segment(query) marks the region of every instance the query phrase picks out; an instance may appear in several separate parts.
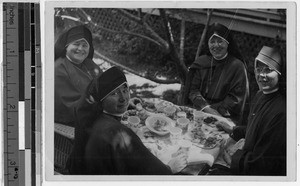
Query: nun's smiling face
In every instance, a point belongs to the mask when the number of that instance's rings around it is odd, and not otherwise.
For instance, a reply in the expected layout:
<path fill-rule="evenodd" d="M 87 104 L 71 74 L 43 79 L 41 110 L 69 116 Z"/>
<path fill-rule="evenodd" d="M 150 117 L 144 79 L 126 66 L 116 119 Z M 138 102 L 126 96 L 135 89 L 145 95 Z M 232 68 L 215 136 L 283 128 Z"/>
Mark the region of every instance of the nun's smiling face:
<path fill-rule="evenodd" d="M 88 43 L 85 39 L 80 39 L 75 41 L 74 41 L 69 44 L 66 49 L 66 56 L 68 56 L 71 61 L 77 64 L 79 64 L 83 62 L 87 57 L 88 56 L 90 47 Z"/>
<path fill-rule="evenodd" d="M 265 93 L 272 92 L 272 91 L 277 89 L 279 85 L 278 86 L 279 80 L 279 75 L 275 70 L 271 68 L 267 65 L 257 60 L 255 66 L 255 75 L 258 85 L 263 92 Z"/>
<path fill-rule="evenodd" d="M 208 45 L 210 52 L 215 59 L 221 59 L 225 56 L 227 52 L 228 46 L 227 42 L 221 38 L 216 36 L 214 36 L 210 38 L 208 42 Z"/>
<path fill-rule="evenodd" d="M 127 109 L 129 105 L 130 95 L 128 86 L 126 83 L 112 92 L 103 100 L 102 104 L 103 110 L 111 114 L 123 114 Z"/>

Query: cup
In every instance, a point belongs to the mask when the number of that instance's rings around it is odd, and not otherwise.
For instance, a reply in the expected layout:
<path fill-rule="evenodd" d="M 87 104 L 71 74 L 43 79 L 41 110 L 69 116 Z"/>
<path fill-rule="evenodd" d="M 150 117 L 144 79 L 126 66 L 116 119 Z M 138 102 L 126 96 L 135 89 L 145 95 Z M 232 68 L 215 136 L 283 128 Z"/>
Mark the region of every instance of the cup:
<path fill-rule="evenodd" d="M 182 129 L 177 127 L 170 127 L 169 129 L 170 135 L 170 139 L 173 144 L 177 144 L 177 142 L 181 137 L 182 133 Z"/>
<path fill-rule="evenodd" d="M 188 152 L 191 146 L 192 146 L 192 142 L 187 140 L 180 140 L 178 143 L 181 149 L 185 150 L 184 151 Z"/>
<path fill-rule="evenodd" d="M 129 116 L 127 120 L 129 125 L 132 126 L 137 126 L 140 122 L 140 118 L 136 116 Z"/>
<path fill-rule="evenodd" d="M 186 118 L 187 116 L 187 114 L 185 112 L 181 111 L 179 112 L 177 112 L 177 117 L 180 118 Z"/>
<path fill-rule="evenodd" d="M 168 106 L 164 108 L 164 113 L 169 117 L 173 117 L 176 111 L 176 108 L 172 106 Z"/>
<path fill-rule="evenodd" d="M 205 116 L 204 112 L 196 110 L 194 110 L 193 113 L 194 121 L 196 121 L 198 123 L 202 123 L 203 119 Z"/>
<path fill-rule="evenodd" d="M 185 130 L 186 129 L 188 124 L 189 124 L 190 120 L 186 118 L 179 118 L 178 117 L 177 122 L 178 127 L 182 129 L 183 130 Z"/>

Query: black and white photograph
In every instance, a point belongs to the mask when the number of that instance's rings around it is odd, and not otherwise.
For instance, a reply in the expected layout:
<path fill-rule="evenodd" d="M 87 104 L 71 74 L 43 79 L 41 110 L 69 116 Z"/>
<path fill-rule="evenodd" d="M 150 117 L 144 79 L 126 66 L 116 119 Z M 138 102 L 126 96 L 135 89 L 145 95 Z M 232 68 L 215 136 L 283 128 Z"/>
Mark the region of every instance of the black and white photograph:
<path fill-rule="evenodd" d="M 157 181 L 161 180 L 220 181 L 224 180 L 249 181 L 295 181 L 296 177 L 296 98 L 296 6 L 290 2 L 238 2 L 188 2 L 180 1 L 150 2 L 78 2 L 50 1 L 45 3 L 45 50 L 44 103 L 46 179 L 75 181 L 82 180 L 102 181 L 111 180 L 134 180 Z"/>

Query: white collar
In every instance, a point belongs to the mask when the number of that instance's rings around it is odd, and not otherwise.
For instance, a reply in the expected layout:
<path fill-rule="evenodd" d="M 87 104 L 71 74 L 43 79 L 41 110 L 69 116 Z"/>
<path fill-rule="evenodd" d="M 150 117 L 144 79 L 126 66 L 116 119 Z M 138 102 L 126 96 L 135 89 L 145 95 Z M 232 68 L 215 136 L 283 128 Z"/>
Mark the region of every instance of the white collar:
<path fill-rule="evenodd" d="M 124 113 L 120 114 L 113 114 L 108 112 L 104 110 L 103 109 L 103 113 L 104 113 L 115 116 L 120 117 L 122 117 Z"/>
<path fill-rule="evenodd" d="M 226 58 L 228 54 L 228 51 L 222 58 L 218 59 L 213 56 L 214 59 L 220 61 L 218 60 L 222 60 Z"/>
<path fill-rule="evenodd" d="M 66 58 L 73 63 L 77 64 L 75 62 L 71 60 L 71 58 L 67 55 L 66 54 Z"/>
<path fill-rule="evenodd" d="M 279 88 L 276 88 L 276 89 L 269 91 L 263 91 L 263 94 L 267 94 L 265 95 L 273 93 L 279 90 Z"/>

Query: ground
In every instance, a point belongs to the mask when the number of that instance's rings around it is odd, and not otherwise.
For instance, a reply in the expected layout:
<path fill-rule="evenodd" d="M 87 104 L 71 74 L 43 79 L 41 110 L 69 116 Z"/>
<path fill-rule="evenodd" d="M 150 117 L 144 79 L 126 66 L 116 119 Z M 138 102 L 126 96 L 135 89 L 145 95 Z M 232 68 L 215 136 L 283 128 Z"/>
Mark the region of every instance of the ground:
<path fill-rule="evenodd" d="M 178 84 L 159 84 L 144 78 L 125 71 L 125 74 L 129 85 L 131 90 L 131 96 L 133 97 L 148 98 L 161 98 L 166 100 L 171 101 L 176 104 L 176 101 L 174 97 L 179 92 L 180 88 L 181 85 L 177 83 Z M 94 58 L 95 63 L 99 65 L 101 69 L 105 71 L 106 70 L 112 66 L 111 64 L 103 60 L 98 58 Z"/>

